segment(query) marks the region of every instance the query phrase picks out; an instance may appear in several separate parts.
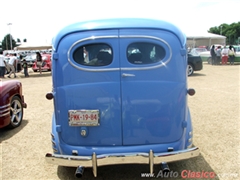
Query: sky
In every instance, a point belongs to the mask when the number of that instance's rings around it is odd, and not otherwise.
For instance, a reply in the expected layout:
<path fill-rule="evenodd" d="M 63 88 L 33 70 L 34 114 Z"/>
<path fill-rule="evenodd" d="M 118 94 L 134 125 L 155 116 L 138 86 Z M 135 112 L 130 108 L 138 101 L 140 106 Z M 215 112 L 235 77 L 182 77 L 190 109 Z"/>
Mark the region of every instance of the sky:
<path fill-rule="evenodd" d="M 30 43 L 51 43 L 53 37 L 64 27 L 70 24 L 82 21 L 109 18 L 133 17 L 158 19 L 168 21 L 179 27 L 186 35 L 193 34 L 205 33 L 212 27 L 219 26 L 224 23 L 228 24 L 240 22 L 239 14 L 240 0 L 122 0 L 120 1 L 112 0 L 32 0 L 2 0 L 0 4 L 0 41 L 2 41 L 5 36 L 10 33 L 16 41 L 18 37 L 22 42 L 24 38 Z"/>

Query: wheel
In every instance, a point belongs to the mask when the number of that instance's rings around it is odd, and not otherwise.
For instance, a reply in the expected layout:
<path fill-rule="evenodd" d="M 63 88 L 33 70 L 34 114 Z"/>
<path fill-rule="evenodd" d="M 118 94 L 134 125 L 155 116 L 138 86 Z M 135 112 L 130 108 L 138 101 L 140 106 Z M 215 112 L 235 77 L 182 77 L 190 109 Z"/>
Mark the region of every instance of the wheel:
<path fill-rule="evenodd" d="M 191 76 L 193 74 L 194 70 L 193 66 L 190 64 L 188 64 L 188 76 Z"/>
<path fill-rule="evenodd" d="M 10 128 L 15 128 L 19 126 L 21 124 L 23 116 L 23 108 L 20 98 L 16 96 L 14 96 L 11 101 L 10 110 L 10 124 L 7 126 Z"/>
<path fill-rule="evenodd" d="M 32 70 L 35 72 L 37 72 L 37 70 Z"/>
<path fill-rule="evenodd" d="M 212 58 L 210 56 L 207 60 L 208 64 L 212 64 Z"/>

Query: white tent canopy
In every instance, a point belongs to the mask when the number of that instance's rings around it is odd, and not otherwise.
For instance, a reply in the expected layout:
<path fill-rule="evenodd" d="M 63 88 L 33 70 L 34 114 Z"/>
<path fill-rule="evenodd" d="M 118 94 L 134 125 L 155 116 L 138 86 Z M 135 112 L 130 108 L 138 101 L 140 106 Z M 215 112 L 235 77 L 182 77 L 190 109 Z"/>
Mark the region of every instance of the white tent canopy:
<path fill-rule="evenodd" d="M 47 43 L 36 44 L 24 43 L 19 46 L 14 49 L 17 50 L 45 50 L 52 49 L 52 45 Z"/>
<path fill-rule="evenodd" d="M 226 37 L 224 36 L 211 33 L 205 32 L 206 33 L 192 34 L 187 34 L 187 43 L 188 47 L 192 47 L 205 46 L 211 47 L 212 44 L 215 44 L 226 45 Z"/>

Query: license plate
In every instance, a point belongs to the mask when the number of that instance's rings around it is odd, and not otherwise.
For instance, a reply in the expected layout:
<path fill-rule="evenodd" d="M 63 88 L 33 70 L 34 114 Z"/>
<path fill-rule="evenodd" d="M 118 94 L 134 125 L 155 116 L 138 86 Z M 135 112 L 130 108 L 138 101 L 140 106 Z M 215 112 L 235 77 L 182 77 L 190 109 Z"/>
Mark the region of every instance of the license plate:
<path fill-rule="evenodd" d="M 87 110 L 83 109 L 85 110 L 70 110 L 68 111 L 69 121 L 69 126 L 99 126 L 99 110 Z"/>

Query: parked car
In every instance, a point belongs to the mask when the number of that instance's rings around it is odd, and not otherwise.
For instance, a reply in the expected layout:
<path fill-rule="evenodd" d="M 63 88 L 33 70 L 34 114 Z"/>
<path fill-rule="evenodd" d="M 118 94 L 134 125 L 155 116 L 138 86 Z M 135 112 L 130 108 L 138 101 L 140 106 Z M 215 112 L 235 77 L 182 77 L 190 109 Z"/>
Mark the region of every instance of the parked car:
<path fill-rule="evenodd" d="M 76 167 L 76 177 L 83 177 L 83 167 L 93 167 L 93 176 L 97 177 L 97 167 L 105 165 L 144 163 L 149 164 L 149 171 L 153 174 L 154 164 L 161 164 L 169 170 L 167 163 L 199 156 L 199 149 L 193 145 L 193 131 L 189 107 L 187 103 L 187 95 L 194 95 L 195 90 L 187 87 L 187 62 L 186 36 L 175 26 L 164 21 L 147 19 L 115 19 L 81 22 L 66 27 L 58 33 L 54 39 L 53 46 L 52 76 L 53 84 L 52 92 L 46 94 L 47 99 L 54 99 L 54 110 L 52 118 L 52 127 L 51 140 L 53 153 L 47 153 L 45 157 L 47 162 L 58 165 Z"/>
<path fill-rule="evenodd" d="M 21 60 L 23 64 L 23 59 L 25 59 L 29 67 L 33 67 L 32 66 L 36 60 L 36 53 L 31 53 L 26 56 Z"/>
<path fill-rule="evenodd" d="M 42 67 L 42 71 L 51 71 L 52 67 L 51 54 L 41 54 L 42 56 L 42 62 L 43 60 Z M 40 69 L 37 67 L 36 61 L 35 61 L 32 66 L 33 71 L 36 72 Z"/>
<path fill-rule="evenodd" d="M 207 52 L 207 49 L 205 48 L 195 48 L 191 49 L 189 53 L 196 56 L 200 56 L 198 55 L 203 52 Z"/>
<path fill-rule="evenodd" d="M 191 54 L 193 53 L 188 53 L 188 66 L 187 70 L 188 72 L 188 76 L 190 76 L 195 72 L 193 71 L 198 71 L 202 70 L 203 66 L 203 63 L 201 57 L 199 55 Z"/>
<path fill-rule="evenodd" d="M 22 122 L 23 116 L 23 108 L 27 108 L 27 104 L 24 101 L 24 97 L 22 93 L 22 85 L 20 81 L 16 80 L 8 80 L 4 81 L 1 81 L 0 86 L 0 128 L 6 127 L 15 128 L 19 126 Z"/>

